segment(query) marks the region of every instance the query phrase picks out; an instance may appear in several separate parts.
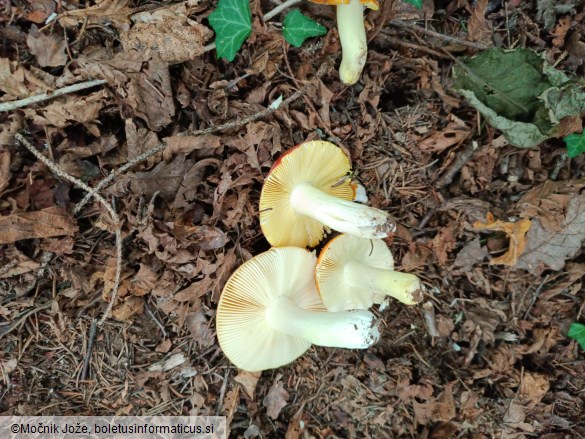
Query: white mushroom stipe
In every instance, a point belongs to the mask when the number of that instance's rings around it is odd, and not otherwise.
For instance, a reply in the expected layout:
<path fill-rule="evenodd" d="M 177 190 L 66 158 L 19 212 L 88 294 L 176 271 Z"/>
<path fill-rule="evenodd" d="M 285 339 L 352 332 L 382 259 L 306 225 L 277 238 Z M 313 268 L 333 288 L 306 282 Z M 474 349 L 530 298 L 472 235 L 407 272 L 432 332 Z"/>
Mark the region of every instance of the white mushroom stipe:
<path fill-rule="evenodd" d="M 364 349 L 369 347 L 379 340 L 380 332 L 372 313 L 363 310 L 325 313 L 304 310 L 285 296 L 281 296 L 270 304 L 265 311 L 266 321 L 269 327 L 292 336 L 299 336 L 318 346 Z"/>
<path fill-rule="evenodd" d="M 367 41 L 364 23 L 364 16 L 363 12 L 364 8 L 360 0 L 349 0 L 349 4 L 342 4 L 337 6 L 337 21 L 338 31 L 342 48 L 342 59 L 339 70 L 340 80 L 347 85 L 354 85 L 359 79 L 366 62 L 367 54 Z"/>
<path fill-rule="evenodd" d="M 301 183 L 296 185 L 291 194 L 290 199 L 291 205 L 296 212 L 315 219 L 332 229 L 341 232 L 364 238 L 384 238 L 395 231 L 396 227 L 386 212 L 357 203 L 340 199 L 327 194 L 315 187 L 309 183 Z"/>

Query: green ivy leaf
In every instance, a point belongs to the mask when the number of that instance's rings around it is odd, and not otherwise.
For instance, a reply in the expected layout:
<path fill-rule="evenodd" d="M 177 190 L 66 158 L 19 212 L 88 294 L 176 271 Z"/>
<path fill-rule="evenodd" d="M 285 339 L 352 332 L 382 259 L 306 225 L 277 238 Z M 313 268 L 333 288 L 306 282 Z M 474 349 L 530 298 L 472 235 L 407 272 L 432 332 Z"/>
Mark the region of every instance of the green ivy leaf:
<path fill-rule="evenodd" d="M 585 325 L 578 323 L 572 323 L 569 330 L 568 335 L 571 338 L 577 341 L 580 345 L 583 350 L 585 350 Z"/>
<path fill-rule="evenodd" d="M 328 32 L 326 28 L 318 23 L 302 14 L 299 9 L 292 9 L 286 16 L 283 22 L 283 34 L 287 42 L 296 47 L 300 47 L 307 38 L 324 35 Z"/>
<path fill-rule="evenodd" d="M 580 154 L 585 152 L 585 130 L 580 134 L 571 134 L 563 138 L 564 141 L 567 147 L 567 152 L 568 156 L 572 158 L 577 156 Z"/>
<path fill-rule="evenodd" d="M 423 4 L 423 0 L 404 0 L 405 3 L 408 3 L 416 7 L 417 8 L 421 9 Z"/>
<path fill-rule="evenodd" d="M 218 57 L 222 57 L 231 62 L 235 57 L 238 51 L 251 32 L 252 28 L 251 12 L 249 0 L 219 0 L 218 6 L 208 17 L 209 22 L 216 34 L 216 49 Z"/>

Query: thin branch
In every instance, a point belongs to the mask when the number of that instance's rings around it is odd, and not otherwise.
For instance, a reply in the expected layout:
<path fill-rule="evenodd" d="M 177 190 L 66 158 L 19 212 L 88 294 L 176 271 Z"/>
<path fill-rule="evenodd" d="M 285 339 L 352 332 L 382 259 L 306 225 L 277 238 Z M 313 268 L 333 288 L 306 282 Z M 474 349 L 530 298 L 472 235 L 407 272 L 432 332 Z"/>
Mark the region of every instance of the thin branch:
<path fill-rule="evenodd" d="M 84 82 L 75 84 L 45 93 L 28 97 L 23 99 L 8 102 L 0 103 L 0 112 L 9 111 L 28 106 L 29 105 L 45 101 L 63 95 L 83 90 L 89 88 L 107 83 L 107 80 L 91 80 Z"/>
<path fill-rule="evenodd" d="M 448 168 L 435 184 L 436 188 L 440 189 L 450 184 L 455 176 L 467 163 L 479 148 L 477 142 L 471 141 L 468 145 L 462 152 L 458 153 L 457 157 Z"/>
<path fill-rule="evenodd" d="M 108 212 L 115 228 L 116 252 L 116 270 L 109 304 L 98 325 L 102 325 L 107 318 L 113 307 L 118 291 L 121 274 L 122 252 L 121 225 L 117 214 L 110 204 L 104 199 L 102 195 L 96 193 L 94 196 L 105 208 Z M 61 170 L 56 164 L 39 152 L 34 145 L 27 140 L 18 132 L 15 136 L 16 140 L 28 149 L 35 157 L 46 165 L 53 173 L 88 192 L 92 191 L 92 188 L 85 184 L 85 183 Z"/>
<path fill-rule="evenodd" d="M 442 34 L 419 26 L 412 22 L 411 22 L 394 19 L 389 21 L 390 25 L 401 29 L 408 30 L 434 38 L 450 44 L 455 44 L 462 45 L 479 50 L 484 50 L 491 47 L 481 43 L 467 41 L 459 38 Z"/>
<path fill-rule="evenodd" d="M 94 342 L 97 330 L 97 320 L 93 319 L 91 323 L 88 340 L 87 351 L 85 356 L 80 378 L 81 381 L 83 381 L 87 378 L 87 374 L 93 350 Z"/>
<path fill-rule="evenodd" d="M 178 136 L 200 136 L 238 127 L 243 126 L 272 114 L 281 108 L 286 106 L 297 99 L 305 93 L 308 85 L 306 84 L 286 99 L 279 105 L 271 106 L 259 112 L 244 118 L 217 126 L 195 131 L 188 131 L 178 134 Z M 155 154 L 165 149 L 167 145 L 165 143 L 161 143 L 150 150 L 134 158 L 124 165 L 117 169 L 112 171 L 107 177 L 102 180 L 92 189 L 90 189 L 83 199 L 78 204 L 72 213 L 78 214 L 88 201 L 99 192 L 102 188 L 108 184 L 116 177 L 135 165 L 145 160 Z M 319 69 L 316 76 L 320 78 L 332 67 L 329 63 L 324 63 Z"/>

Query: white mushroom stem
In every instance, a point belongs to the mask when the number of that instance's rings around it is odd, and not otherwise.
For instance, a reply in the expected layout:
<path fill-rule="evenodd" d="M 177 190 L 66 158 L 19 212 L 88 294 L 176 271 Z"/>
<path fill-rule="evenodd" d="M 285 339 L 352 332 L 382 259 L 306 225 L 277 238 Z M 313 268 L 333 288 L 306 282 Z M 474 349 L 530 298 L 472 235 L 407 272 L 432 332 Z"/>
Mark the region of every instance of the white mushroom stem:
<path fill-rule="evenodd" d="M 353 202 L 343 200 L 325 193 L 309 183 L 301 183 L 296 186 L 292 192 L 290 198 L 291 206 L 299 213 L 310 217 L 320 222 L 331 229 L 341 232 L 364 238 L 374 239 L 386 237 L 396 230 L 396 226 L 390 219 L 389 215 L 384 211 Z"/>
<path fill-rule="evenodd" d="M 363 6 L 359 0 L 350 0 L 348 4 L 342 4 L 337 6 L 337 19 L 338 31 L 342 48 L 342 59 L 339 71 L 340 78 L 344 84 L 351 85 L 356 83 L 359 79 L 365 64 L 367 55 L 367 44 L 366 33 L 364 23 Z"/>
<path fill-rule="evenodd" d="M 403 273 L 391 270 L 374 267 L 355 261 L 349 261 L 344 268 L 344 276 L 347 283 L 352 286 L 358 288 L 367 289 L 378 295 L 382 295 L 394 297 L 401 302 L 408 305 L 413 305 L 421 301 L 423 288 L 421 283 L 417 276 L 407 273 Z"/>
<path fill-rule="evenodd" d="M 306 310 L 298 306 L 286 296 L 280 296 L 265 311 L 266 323 L 272 328 L 292 336 L 302 337 L 316 345 L 329 347 L 352 348 L 368 348 L 379 340 L 380 334 L 372 313 L 363 310 L 338 312 L 323 312 Z"/>

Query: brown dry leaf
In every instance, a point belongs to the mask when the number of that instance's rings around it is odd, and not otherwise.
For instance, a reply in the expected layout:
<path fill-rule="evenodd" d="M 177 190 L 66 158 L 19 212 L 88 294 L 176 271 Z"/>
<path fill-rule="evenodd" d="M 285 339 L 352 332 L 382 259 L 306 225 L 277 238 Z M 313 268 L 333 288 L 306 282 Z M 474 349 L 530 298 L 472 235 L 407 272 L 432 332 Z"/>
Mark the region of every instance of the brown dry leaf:
<path fill-rule="evenodd" d="M 128 17 L 131 13 L 131 8 L 127 7 L 128 0 L 102 0 L 96 2 L 95 6 L 65 12 L 59 16 L 58 20 L 60 25 L 67 27 L 74 27 L 83 22 L 85 26 L 104 26 L 112 25 L 118 29 L 123 30 L 128 28 L 130 22 Z"/>
<path fill-rule="evenodd" d="M 551 35 L 555 37 L 552 39 L 552 44 L 556 47 L 562 48 L 564 46 L 567 33 L 570 29 L 571 21 L 571 17 L 567 15 L 567 16 L 560 18 L 558 23 L 555 27 L 551 32 Z"/>
<path fill-rule="evenodd" d="M 180 241 L 189 240 L 189 242 L 194 242 L 200 249 L 205 250 L 218 249 L 224 247 L 229 240 L 227 236 L 223 231 L 216 227 L 210 226 L 191 226 L 175 223 L 173 230 L 174 236 Z"/>
<path fill-rule="evenodd" d="M 238 383 L 241 385 L 245 392 L 252 401 L 254 400 L 254 396 L 257 383 L 262 373 L 263 372 L 252 372 L 241 370 L 238 374 L 234 379 Z"/>
<path fill-rule="evenodd" d="M 134 296 L 128 296 L 123 299 L 121 303 L 119 303 L 113 308 L 112 313 L 112 317 L 117 320 L 122 321 L 130 321 L 133 316 L 142 314 L 144 311 L 144 301 L 142 298 Z"/>
<path fill-rule="evenodd" d="M 443 130 L 436 132 L 419 143 L 419 148 L 421 151 L 436 152 L 440 152 L 454 145 L 458 145 L 470 136 L 471 132 L 470 128 L 460 119 L 451 114 L 447 116 L 448 124 Z"/>
<path fill-rule="evenodd" d="M 492 214 L 488 212 L 486 223 L 476 222 L 473 225 L 474 229 L 482 231 L 483 230 L 500 231 L 505 233 L 510 240 L 509 250 L 502 255 L 491 260 L 489 264 L 501 264 L 511 266 L 516 266 L 519 256 L 523 254 L 527 240 L 526 235 L 531 227 L 531 221 L 527 219 L 523 219 L 517 222 L 513 223 L 496 220 Z"/>
<path fill-rule="evenodd" d="M 175 136 L 167 137 L 163 139 L 167 145 L 163 153 L 164 160 L 170 160 L 173 156 L 181 154 L 185 155 L 191 153 L 192 151 L 204 149 L 216 149 L 222 147 L 222 142 L 220 137 L 209 134 L 202 136 Z"/>
<path fill-rule="evenodd" d="M 448 383 L 443 391 L 439 396 L 436 401 L 428 401 L 424 403 L 420 403 L 413 399 L 412 403 L 417 423 L 422 425 L 426 425 L 432 422 L 442 421 L 445 422 L 449 421 L 454 418 L 456 414 L 456 410 L 453 395 L 453 387 L 454 383 Z"/>
<path fill-rule="evenodd" d="M 154 132 L 142 126 L 138 126 L 131 118 L 125 119 L 125 128 L 127 144 L 127 155 L 128 159 L 134 158 L 142 154 L 160 144 L 158 137 Z M 156 162 L 160 161 L 157 159 L 152 159 Z M 146 162 L 149 164 L 154 164 L 150 162 Z"/>
<path fill-rule="evenodd" d="M 541 374 L 529 372 L 525 372 L 523 376 L 518 396 L 520 401 L 530 410 L 534 408 L 543 398 L 550 388 L 550 384 L 547 378 Z"/>
<path fill-rule="evenodd" d="M 2 101 L 12 100 L 16 98 L 21 98 L 28 97 L 31 93 L 41 91 L 48 91 L 52 88 L 15 61 L 13 62 L 6 58 L 0 58 L 0 90 L 7 94 L 0 99 Z"/>
<path fill-rule="evenodd" d="M 282 409 L 287 405 L 287 401 L 289 397 L 289 393 L 285 390 L 281 379 L 283 375 L 278 373 L 267 395 L 263 400 L 263 404 L 267 410 L 267 415 L 273 419 L 277 419 Z"/>
<path fill-rule="evenodd" d="M 107 104 L 109 95 L 108 91 L 104 89 L 86 96 L 76 96 L 70 95 L 65 98 L 56 100 L 44 107 L 39 109 L 29 108 L 25 109 L 25 115 L 35 123 L 42 126 L 51 126 L 62 128 L 69 126 L 77 122 L 83 124 L 93 136 L 100 137 L 100 131 L 98 127 L 99 122 L 98 118 L 100 110 Z"/>
<path fill-rule="evenodd" d="M 457 230 L 458 226 L 457 222 L 453 222 L 447 227 L 445 227 L 440 230 L 433 239 L 432 244 L 432 249 L 434 254 L 440 267 L 444 267 L 446 265 L 448 258 L 448 253 L 454 249 L 457 243 L 458 232 Z"/>
<path fill-rule="evenodd" d="M 520 212 L 520 217 L 531 218 L 536 217 L 547 232 L 556 232 L 561 229 L 565 219 L 569 202 L 579 191 L 585 187 L 585 181 L 579 180 L 558 181 L 546 180 L 544 183 L 531 189 L 518 201 L 517 206 Z"/>
<path fill-rule="evenodd" d="M 156 271 L 148 264 L 141 263 L 139 270 L 131 281 L 131 293 L 136 296 L 142 296 L 150 292 L 156 285 L 158 278 Z"/>
<path fill-rule="evenodd" d="M 211 290 L 212 284 L 212 280 L 209 276 L 205 276 L 201 281 L 194 282 L 187 287 L 180 291 L 176 293 L 173 297 L 174 300 L 180 302 L 192 302 L 202 296 L 206 294 Z"/>
<path fill-rule="evenodd" d="M 561 270 L 564 266 L 566 260 L 570 259 L 578 254 L 585 240 L 585 193 L 581 194 L 576 193 L 570 200 L 568 204 L 565 217 L 559 229 L 551 231 L 545 229 L 538 218 L 534 218 L 527 239 L 528 243 L 524 251 L 518 260 L 517 267 L 533 271 L 540 270 L 546 266 L 554 270 Z"/>
<path fill-rule="evenodd" d="M 56 3 L 52 0 L 32 0 L 28 2 L 27 7 L 26 13 L 23 18 L 29 21 L 40 24 L 45 22 L 46 20 L 55 10 Z"/>
<path fill-rule="evenodd" d="M 179 63 L 193 59 L 203 53 L 205 44 L 211 37 L 213 33 L 210 29 L 194 21 L 187 18 L 186 4 L 185 3 L 150 12 L 142 12 L 131 17 L 136 24 L 128 31 L 119 35 L 125 51 L 135 50 L 142 51 L 149 49 L 158 54 L 162 60 L 171 63 Z"/>
<path fill-rule="evenodd" d="M 65 65 L 67 61 L 67 56 L 65 52 L 66 47 L 66 43 L 64 39 L 58 35 L 52 34 L 47 35 L 40 33 L 35 25 L 32 25 L 27 38 L 27 44 L 32 54 L 36 56 L 38 62 L 41 67 L 57 67 Z"/>
<path fill-rule="evenodd" d="M 456 257 L 453 265 L 458 271 L 465 272 L 471 271 L 474 265 L 482 262 L 489 256 L 489 252 L 485 246 L 481 246 L 480 240 L 477 237 L 466 244 L 459 252 Z"/>
<path fill-rule="evenodd" d="M 468 34 L 469 40 L 483 43 L 490 46 L 492 42 L 492 30 L 491 21 L 485 19 L 486 10 L 488 5 L 488 0 L 478 0 L 471 14 L 468 25 Z"/>
<path fill-rule="evenodd" d="M 192 337 L 199 345 L 202 348 L 210 346 L 215 340 L 213 331 L 210 328 L 210 322 L 202 308 L 200 310 L 186 315 L 185 321 Z"/>
<path fill-rule="evenodd" d="M 185 156 L 179 156 L 168 163 L 163 161 L 157 164 L 153 169 L 143 172 L 130 173 L 125 176 L 120 177 L 116 183 L 111 188 L 112 192 L 121 196 L 127 194 L 125 187 L 129 185 L 131 192 L 143 195 L 150 198 L 158 191 L 162 197 L 170 200 L 174 198 L 187 172 L 192 166 L 193 161 L 186 161 Z"/>
<path fill-rule="evenodd" d="M 39 211 L 19 213 L 0 217 L 0 230 L 4 231 L 0 235 L 0 244 L 9 244 L 23 239 L 42 238 L 75 234 L 78 229 L 74 219 L 70 213 L 59 207 L 50 207 Z"/>
<path fill-rule="evenodd" d="M 11 156 L 9 150 L 0 150 L 0 196 L 8 185 L 11 177 L 10 166 L 10 162 Z"/>
<path fill-rule="evenodd" d="M 171 206 L 174 209 L 183 209 L 187 210 L 193 208 L 192 203 L 196 200 L 199 187 L 204 180 L 205 175 L 209 172 L 208 167 L 212 167 L 219 168 L 221 163 L 219 159 L 212 158 L 199 160 L 186 172 L 179 188 L 176 193 L 175 199 Z"/>
<path fill-rule="evenodd" d="M 76 61 L 77 68 L 74 78 L 69 75 L 64 75 L 60 84 L 65 81 L 79 81 L 79 75 L 85 79 L 106 79 L 110 86 L 114 87 L 121 100 L 133 110 L 136 116 L 144 119 L 152 131 L 158 131 L 170 123 L 175 113 L 175 107 L 171 85 L 168 63 L 162 61 L 158 55 L 148 50 L 140 52 L 133 50 L 129 52 L 118 52 L 111 60 L 97 61 L 92 58 L 79 57 Z M 108 56 L 104 52 L 103 57 Z"/>
<path fill-rule="evenodd" d="M 298 439 L 303 434 L 306 427 L 307 423 L 303 421 L 303 416 L 304 412 L 301 407 L 289 422 L 287 430 L 285 434 L 285 439 Z"/>
<path fill-rule="evenodd" d="M 37 262 L 32 260 L 18 250 L 14 246 L 10 246 L 5 251 L 4 258 L 7 262 L 4 265 L 0 266 L 0 279 L 4 279 L 30 272 L 36 270 L 42 266 Z"/>

